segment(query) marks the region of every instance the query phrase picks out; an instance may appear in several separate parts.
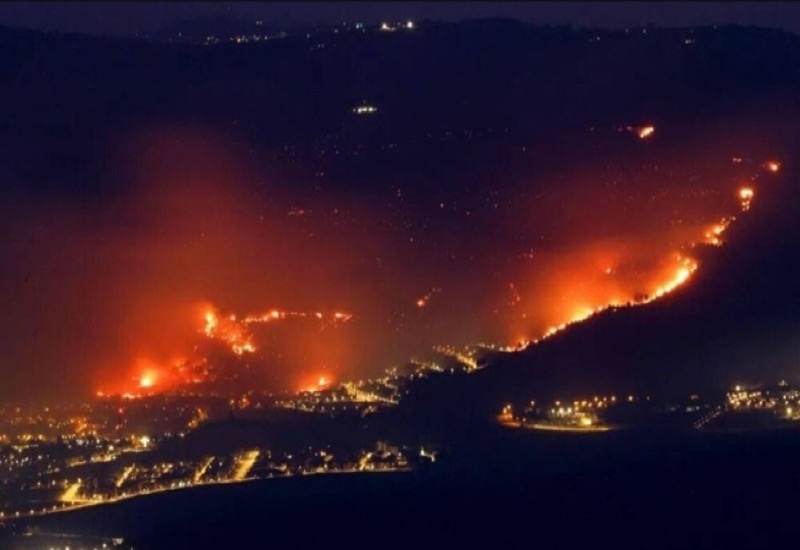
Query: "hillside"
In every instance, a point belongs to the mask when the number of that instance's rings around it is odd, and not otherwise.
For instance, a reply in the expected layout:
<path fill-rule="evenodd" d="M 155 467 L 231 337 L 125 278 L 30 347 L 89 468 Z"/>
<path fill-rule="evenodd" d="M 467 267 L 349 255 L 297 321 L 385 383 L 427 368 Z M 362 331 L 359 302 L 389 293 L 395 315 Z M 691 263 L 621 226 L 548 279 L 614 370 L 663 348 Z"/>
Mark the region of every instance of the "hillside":
<path fill-rule="evenodd" d="M 604 312 L 521 352 L 489 356 L 487 367 L 471 376 L 454 379 L 443 377 L 421 383 L 418 391 L 406 404 L 407 413 L 443 409 L 453 418 L 487 415 L 498 410 L 503 402 L 603 394 L 624 394 L 648 395 L 662 399 L 686 399 L 690 393 L 716 396 L 736 384 L 774 383 L 783 378 L 792 383 L 800 382 L 797 345 L 800 328 L 797 321 L 800 304 L 796 281 L 800 280 L 800 229 L 796 222 L 800 213 L 800 191 L 796 170 L 789 169 L 775 181 L 766 181 L 760 186 L 757 203 L 726 235 L 727 245 L 702 251 L 701 267 L 691 282 L 666 297 L 646 305 Z M 788 160 L 798 156 L 786 150 Z"/>

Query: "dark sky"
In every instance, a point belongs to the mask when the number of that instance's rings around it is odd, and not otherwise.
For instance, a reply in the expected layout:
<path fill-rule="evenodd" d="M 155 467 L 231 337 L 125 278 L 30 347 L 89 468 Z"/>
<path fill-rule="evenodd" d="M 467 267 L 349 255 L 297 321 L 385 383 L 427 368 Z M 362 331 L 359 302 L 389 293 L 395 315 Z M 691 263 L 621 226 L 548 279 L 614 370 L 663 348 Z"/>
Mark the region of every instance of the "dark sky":
<path fill-rule="evenodd" d="M 227 13 L 242 18 L 261 19 L 279 24 L 330 23 L 349 21 L 377 22 L 384 19 L 436 19 L 449 20 L 493 16 L 512 17 L 544 24 L 562 24 L 615 28 L 653 23 L 657 25 L 676 26 L 731 23 L 782 28 L 800 33 L 800 3 L 778 2 L 571 2 L 565 3 L 543 2 L 248 2 L 211 3 L 206 2 L 10 2 L 0 4 L 0 25 L 111 35 L 127 35 L 151 29 L 178 19 Z"/>

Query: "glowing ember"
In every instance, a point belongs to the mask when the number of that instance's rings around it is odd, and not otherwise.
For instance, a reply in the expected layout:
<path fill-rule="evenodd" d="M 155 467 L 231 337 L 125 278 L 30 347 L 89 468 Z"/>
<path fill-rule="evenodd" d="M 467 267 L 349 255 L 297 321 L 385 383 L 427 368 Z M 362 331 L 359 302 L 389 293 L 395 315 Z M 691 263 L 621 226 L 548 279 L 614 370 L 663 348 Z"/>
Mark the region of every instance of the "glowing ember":
<path fill-rule="evenodd" d="M 704 235 L 706 244 L 717 246 L 722 246 L 722 241 L 721 236 L 729 226 L 731 219 L 729 218 L 725 218 L 720 222 L 713 225 L 706 231 Z"/>
<path fill-rule="evenodd" d="M 748 211 L 751 205 L 752 200 L 754 196 L 754 192 L 752 188 L 748 187 L 744 187 L 739 190 L 738 194 L 741 204 L 742 211 Z"/>
<path fill-rule="evenodd" d="M 637 129 L 637 134 L 640 139 L 645 139 L 650 137 L 654 134 L 655 130 L 655 126 L 645 126 Z"/>
<path fill-rule="evenodd" d="M 767 161 L 766 166 L 767 170 L 773 173 L 775 173 L 779 172 L 781 166 L 779 162 L 777 161 Z"/>
<path fill-rule="evenodd" d="M 420 298 L 416 300 L 416 304 L 418 308 L 422 308 L 426 307 L 433 296 L 442 290 L 439 288 L 433 288 L 426 294 Z"/>

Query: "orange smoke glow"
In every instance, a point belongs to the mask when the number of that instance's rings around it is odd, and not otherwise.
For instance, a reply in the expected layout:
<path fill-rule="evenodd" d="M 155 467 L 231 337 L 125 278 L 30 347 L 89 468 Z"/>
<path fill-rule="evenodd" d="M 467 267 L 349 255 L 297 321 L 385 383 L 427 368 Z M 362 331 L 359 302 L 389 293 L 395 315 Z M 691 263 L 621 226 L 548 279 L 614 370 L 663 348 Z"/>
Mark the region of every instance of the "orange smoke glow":
<path fill-rule="evenodd" d="M 743 148 L 719 146 L 724 136 L 689 136 L 693 143 L 677 145 L 672 158 L 661 153 L 674 131 L 636 148 L 631 143 L 654 136 L 655 126 L 619 126 L 613 137 L 627 146 L 617 159 L 613 145 L 596 161 L 565 151 L 547 172 L 530 169 L 523 186 L 506 186 L 507 173 L 491 173 L 489 188 L 451 189 L 425 212 L 424 201 L 412 202 L 406 189 L 365 198 L 326 192 L 317 197 L 305 187 L 282 186 L 248 164 L 247 149 L 195 131 L 156 131 L 134 144 L 128 172 L 133 183 L 112 200 L 100 204 L 90 224 L 81 216 L 37 214 L 16 240 L 22 244 L 10 258 L 24 258 L 13 281 L 25 281 L 29 273 L 58 274 L 30 285 L 13 287 L 20 296 L 5 327 L 8 339 L 48 330 L 48 346 L 17 346 L 14 364 L 58 364 L 61 357 L 77 375 L 74 385 L 107 395 L 127 393 L 132 396 L 177 390 L 187 384 L 201 384 L 239 368 L 259 377 L 249 390 L 322 390 L 338 379 L 369 377 L 440 344 L 463 346 L 488 343 L 529 342 L 612 307 L 648 302 L 690 282 L 699 262 L 692 258 L 692 243 L 720 244 L 731 219 L 728 207 L 748 209 L 755 195 L 749 186 L 731 192 L 730 181 L 755 185 L 751 170 L 775 172 L 770 164 L 751 164 Z M 62 311 L 77 321 L 66 325 Z M 79 290 L 64 293 L 65 283 Z M 73 262 L 78 252 L 88 261 Z M 745 160 L 730 163 L 733 153 Z M 43 307 L 58 300 L 59 308 Z"/>
<path fill-rule="evenodd" d="M 316 392 L 325 390 L 333 386 L 334 380 L 329 374 L 318 374 L 308 377 L 304 377 L 300 382 L 298 388 L 298 392 Z"/>
<path fill-rule="evenodd" d="M 583 321 L 612 307 L 642 305 L 652 302 L 672 292 L 687 282 L 698 268 L 698 264 L 694 259 L 675 254 L 670 261 L 670 265 L 659 279 L 651 287 L 649 293 L 633 296 L 626 300 L 611 296 L 594 307 L 583 305 L 571 310 L 562 322 L 546 327 L 540 336 L 530 339 L 518 337 L 513 339 L 511 344 L 499 348 L 508 351 L 512 351 L 551 337 L 563 331 L 572 325 Z M 594 289 L 595 293 L 603 293 L 603 289 Z"/>
<path fill-rule="evenodd" d="M 122 395 L 131 398 L 135 398 L 150 394 L 168 391 L 183 383 L 187 383 L 191 381 L 184 378 L 182 366 L 186 360 L 175 358 L 171 361 L 160 363 L 146 357 L 139 357 L 126 369 L 132 374 L 123 381 L 105 385 L 94 392 L 98 397 L 116 395 Z"/>

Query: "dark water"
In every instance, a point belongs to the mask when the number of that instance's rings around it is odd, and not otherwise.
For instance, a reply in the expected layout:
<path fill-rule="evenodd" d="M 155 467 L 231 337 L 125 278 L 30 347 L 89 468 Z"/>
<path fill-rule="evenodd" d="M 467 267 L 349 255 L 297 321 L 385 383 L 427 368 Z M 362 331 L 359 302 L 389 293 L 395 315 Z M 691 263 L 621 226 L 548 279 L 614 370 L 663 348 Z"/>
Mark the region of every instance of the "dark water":
<path fill-rule="evenodd" d="M 304 548 L 336 547 L 553 548 L 741 548 L 782 546 L 800 534 L 797 466 L 800 462 L 800 432 L 750 434 L 659 436 L 638 433 L 582 434 L 499 434 L 475 443 L 475 449 L 451 449 L 452 455 L 427 470 L 410 473 L 313 476 L 201 488 L 161 494 L 43 519 L 38 524 L 48 530 L 121 535 L 141 549 L 206 548 L 266 548 L 278 544 Z"/>

